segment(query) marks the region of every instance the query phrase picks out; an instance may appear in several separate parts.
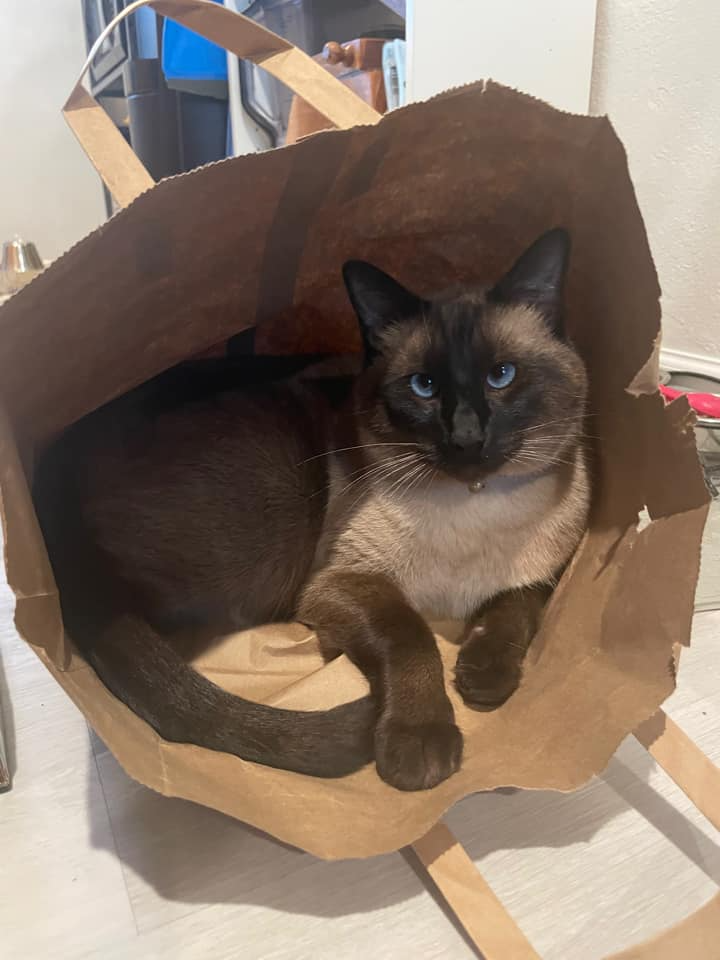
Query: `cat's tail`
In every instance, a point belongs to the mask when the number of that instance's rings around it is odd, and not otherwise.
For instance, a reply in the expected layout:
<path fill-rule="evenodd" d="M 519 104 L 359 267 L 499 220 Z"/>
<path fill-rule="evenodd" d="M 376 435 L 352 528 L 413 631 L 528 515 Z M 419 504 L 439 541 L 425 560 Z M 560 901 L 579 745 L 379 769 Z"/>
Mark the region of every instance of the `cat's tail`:
<path fill-rule="evenodd" d="M 84 530 L 72 485 L 64 482 L 62 463 L 48 457 L 36 472 L 35 501 L 60 594 L 64 625 L 70 638 L 110 691 L 167 740 L 192 744 L 233 754 L 247 761 L 318 777 L 335 778 L 354 772 L 372 760 L 376 707 L 369 696 L 329 710 L 307 712 L 272 707 L 234 696 L 198 673 L 182 659 L 176 648 L 139 615 L 133 597 L 108 567 L 107 560 Z"/>
<path fill-rule="evenodd" d="M 369 696 L 325 711 L 309 712 L 270 707 L 234 696 L 204 677 L 185 662 L 171 644 L 156 634 L 148 624 L 134 615 L 122 614 L 105 627 L 102 637 L 89 644 L 83 643 L 77 629 L 74 633 L 81 651 L 107 687 L 167 741 L 193 743 L 211 749 L 230 753 L 248 761 L 318 777 L 335 778 L 354 772 L 373 759 L 374 706 Z"/>

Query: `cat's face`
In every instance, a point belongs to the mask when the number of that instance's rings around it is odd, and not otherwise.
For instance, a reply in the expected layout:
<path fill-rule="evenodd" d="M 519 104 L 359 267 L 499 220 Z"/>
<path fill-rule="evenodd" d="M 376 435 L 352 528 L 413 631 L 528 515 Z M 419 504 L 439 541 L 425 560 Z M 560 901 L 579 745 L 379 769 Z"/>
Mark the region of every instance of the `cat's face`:
<path fill-rule="evenodd" d="M 375 267 L 355 261 L 345 265 L 346 283 L 361 324 L 370 366 L 358 385 L 358 404 L 376 461 L 392 453 L 401 476 L 404 456 L 408 471 L 418 475 L 421 463 L 463 482 L 481 481 L 490 474 L 531 474 L 570 460 L 569 454 L 582 432 L 587 388 L 584 365 L 562 332 L 561 297 L 569 247 L 567 234 L 556 229 L 540 238 L 490 291 L 464 293 L 428 301 L 417 298 Z"/>

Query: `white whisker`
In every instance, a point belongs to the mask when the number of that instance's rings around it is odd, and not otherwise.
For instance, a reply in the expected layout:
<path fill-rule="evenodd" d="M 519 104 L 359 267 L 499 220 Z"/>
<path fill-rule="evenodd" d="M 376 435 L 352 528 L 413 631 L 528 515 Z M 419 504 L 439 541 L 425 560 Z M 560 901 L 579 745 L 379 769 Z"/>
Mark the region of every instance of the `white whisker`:
<path fill-rule="evenodd" d="M 378 462 L 374 462 L 370 464 L 366 464 L 346 475 L 345 479 L 351 481 L 341 490 L 339 495 L 341 495 L 349 489 L 356 483 L 364 479 L 367 479 L 376 474 L 380 475 L 383 471 L 396 463 L 408 464 L 416 459 L 419 455 L 415 453 L 409 453 L 405 453 L 383 458 Z M 328 490 L 332 485 L 332 481 L 330 481 L 310 496 L 315 496 Z"/>
<path fill-rule="evenodd" d="M 370 478 L 370 483 L 382 483 L 387 481 L 400 474 L 400 480 L 404 479 L 407 471 L 416 468 L 416 464 L 403 462 L 395 465 L 383 473 L 377 474 Z M 360 494 L 353 502 L 350 508 L 351 512 L 363 497 L 366 491 L 361 489 Z M 353 486 L 361 480 L 369 479 L 363 476 L 344 489 L 341 493 L 344 494 Z"/>
<path fill-rule="evenodd" d="M 355 485 L 365 480 L 376 481 L 395 474 L 398 470 L 408 468 L 418 461 L 419 455 L 414 453 L 410 453 L 391 458 L 388 458 L 380 463 L 370 466 L 366 469 L 360 471 L 360 475 L 351 480 L 339 493 L 338 497 L 342 496 L 350 490 Z"/>
<path fill-rule="evenodd" d="M 373 447 L 384 447 L 388 446 L 395 447 L 412 447 L 417 449 L 420 445 L 414 442 L 375 442 L 333 449 L 324 452 L 313 456 L 299 462 L 296 466 L 299 466 L 317 459 L 339 453 L 367 449 Z"/>
<path fill-rule="evenodd" d="M 513 433 L 518 435 L 521 434 L 530 433 L 549 426 L 568 423 L 580 423 L 585 419 L 585 415 L 579 414 L 553 420 L 546 421 L 529 427 L 513 431 Z"/>
<path fill-rule="evenodd" d="M 561 458 L 549 456 L 546 457 L 535 455 L 531 453 L 526 453 L 520 452 L 518 459 L 513 462 L 523 462 L 528 464 L 533 463 L 539 463 L 548 466 L 558 465 L 575 466 L 574 462 Z"/>
<path fill-rule="evenodd" d="M 408 484 L 413 479 L 414 479 L 418 471 L 421 471 L 424 467 L 424 463 L 420 463 L 413 466 L 406 472 L 401 475 L 398 480 L 394 481 L 392 485 L 385 491 L 386 496 L 390 497 L 394 492 L 401 493 L 402 491 L 403 485 Z"/>
<path fill-rule="evenodd" d="M 429 465 L 423 464 L 421 469 L 417 471 L 414 477 L 412 478 L 403 492 L 407 495 L 416 488 L 417 488 L 427 474 L 428 471 L 432 469 Z"/>

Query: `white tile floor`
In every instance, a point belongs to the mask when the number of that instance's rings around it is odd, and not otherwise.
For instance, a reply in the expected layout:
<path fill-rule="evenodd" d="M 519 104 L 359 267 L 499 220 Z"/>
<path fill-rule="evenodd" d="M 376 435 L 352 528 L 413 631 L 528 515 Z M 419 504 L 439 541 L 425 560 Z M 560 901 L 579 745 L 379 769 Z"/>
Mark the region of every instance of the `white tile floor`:
<path fill-rule="evenodd" d="M 411 956 L 460 960 L 477 956 L 416 873 L 412 859 L 397 854 L 360 862 L 322 863 L 207 809 L 157 796 L 129 780 L 103 746 L 90 735 L 83 718 L 13 631 L 9 590 L 0 583 L 0 692 L 14 780 L 13 790 L 0 796 L 0 956 L 9 960 L 78 960 L 89 956 L 112 960 L 237 960 L 354 960 L 403 960 Z M 624 744 L 603 776 L 575 795 L 514 792 L 479 795 L 466 799 L 447 818 L 497 893 L 545 960 L 593 960 L 649 935 L 690 913 L 713 895 L 720 884 L 719 836 L 631 738 Z M 717 654 L 720 612 L 697 615 L 692 650 L 683 657 L 680 686 L 667 710 L 716 762 L 720 761 L 720 659 Z"/>

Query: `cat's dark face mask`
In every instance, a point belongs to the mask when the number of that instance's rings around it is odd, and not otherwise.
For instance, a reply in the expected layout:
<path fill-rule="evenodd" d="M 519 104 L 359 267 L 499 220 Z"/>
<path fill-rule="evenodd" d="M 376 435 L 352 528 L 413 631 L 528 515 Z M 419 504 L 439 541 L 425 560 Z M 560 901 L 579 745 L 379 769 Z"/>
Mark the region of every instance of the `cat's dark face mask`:
<path fill-rule="evenodd" d="M 383 272 L 367 263 L 353 260 L 345 265 L 344 275 L 350 298 L 360 321 L 368 367 L 357 388 L 365 426 L 377 444 L 404 444 L 432 469 L 470 484 L 494 474 L 513 475 L 533 474 L 564 461 L 563 455 L 578 439 L 583 429 L 587 384 L 585 369 L 573 346 L 565 338 L 562 317 L 562 290 L 569 254 L 569 236 L 559 228 L 543 235 L 524 253 L 504 277 L 488 290 L 466 291 L 427 301 L 415 296 Z M 408 470 L 417 468 L 417 458 L 408 457 Z"/>

